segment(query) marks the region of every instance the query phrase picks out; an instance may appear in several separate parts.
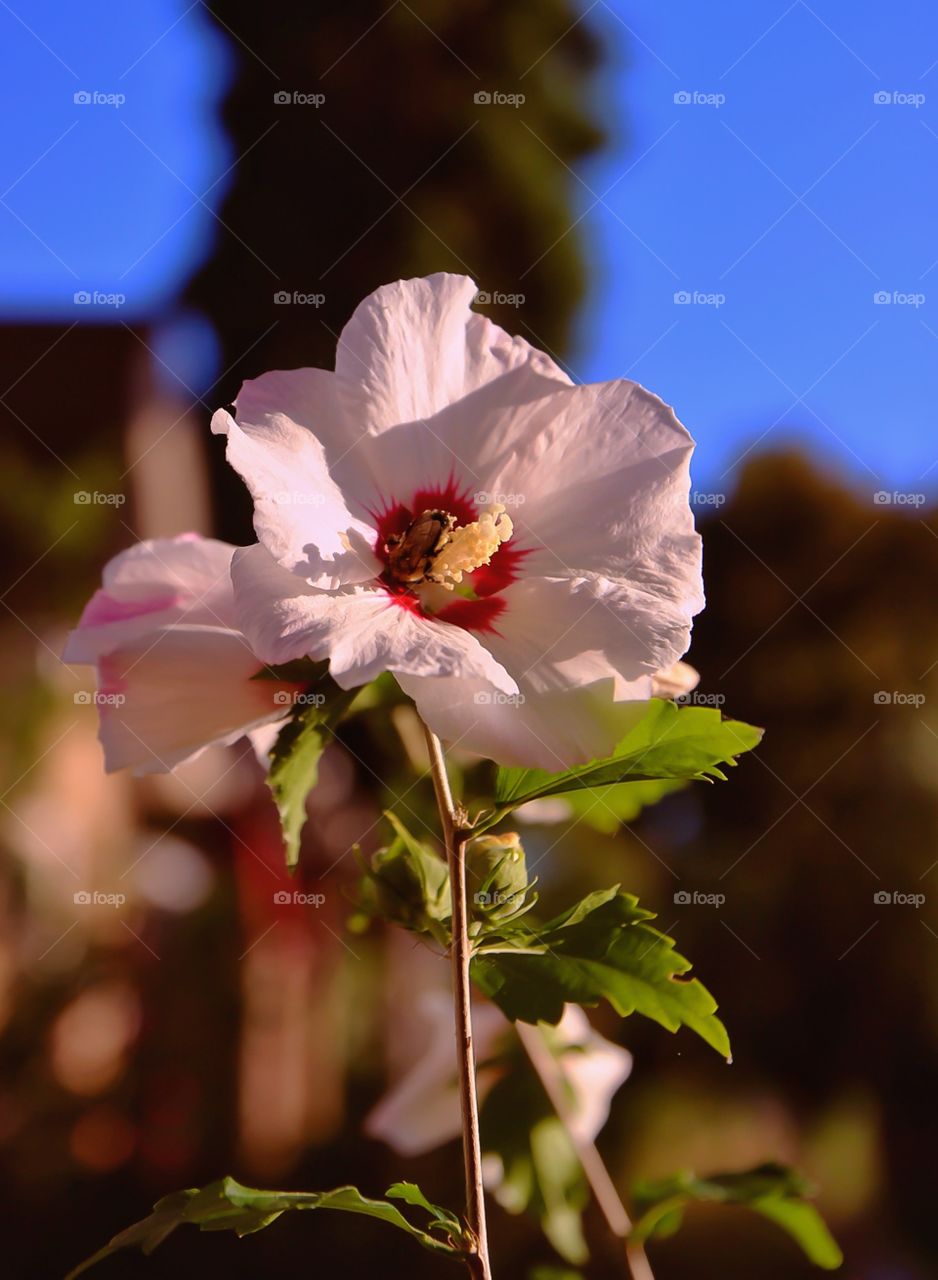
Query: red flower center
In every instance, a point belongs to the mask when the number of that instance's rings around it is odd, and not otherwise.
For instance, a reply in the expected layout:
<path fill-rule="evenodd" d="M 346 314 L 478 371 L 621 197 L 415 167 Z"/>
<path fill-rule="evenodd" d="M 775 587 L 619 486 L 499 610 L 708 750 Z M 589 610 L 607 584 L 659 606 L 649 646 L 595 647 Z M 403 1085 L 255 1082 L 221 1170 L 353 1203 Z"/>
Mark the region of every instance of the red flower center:
<path fill-rule="evenodd" d="M 528 553 L 511 542 L 502 543 L 493 553 L 490 561 L 466 574 L 456 593 L 441 602 L 442 588 L 426 588 L 418 580 L 406 581 L 419 573 L 420 552 L 425 543 L 427 552 L 433 551 L 428 543 L 447 515 L 452 517 L 456 525 L 465 526 L 477 521 L 485 508 L 480 508 L 469 491 L 458 487 L 453 476 L 444 486 L 417 490 L 406 501 L 389 501 L 372 514 L 377 530 L 374 552 L 386 567 L 379 581 L 395 604 L 429 619 L 444 621 L 472 631 L 495 632 L 495 621 L 506 606 L 499 593 L 518 578 L 521 563 Z M 431 605 L 426 597 L 432 592 L 434 599 Z"/>

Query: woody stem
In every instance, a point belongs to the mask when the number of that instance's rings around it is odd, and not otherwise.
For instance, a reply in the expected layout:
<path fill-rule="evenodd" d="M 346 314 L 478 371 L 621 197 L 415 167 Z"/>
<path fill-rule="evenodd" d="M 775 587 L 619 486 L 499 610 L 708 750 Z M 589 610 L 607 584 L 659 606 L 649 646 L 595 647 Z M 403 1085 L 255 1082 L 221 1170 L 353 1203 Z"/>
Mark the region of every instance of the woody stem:
<path fill-rule="evenodd" d="M 488 1251 L 486 1218 L 482 1178 L 482 1164 L 471 1007 L 470 965 L 471 947 L 469 936 L 465 854 L 468 833 L 453 800 L 442 745 L 438 737 L 424 724 L 430 762 L 431 772 L 447 855 L 452 897 L 452 940 L 451 953 L 455 1022 L 465 1175 L 467 1220 L 474 1239 L 474 1252 L 467 1257 L 467 1265 L 475 1280 L 492 1280 Z"/>

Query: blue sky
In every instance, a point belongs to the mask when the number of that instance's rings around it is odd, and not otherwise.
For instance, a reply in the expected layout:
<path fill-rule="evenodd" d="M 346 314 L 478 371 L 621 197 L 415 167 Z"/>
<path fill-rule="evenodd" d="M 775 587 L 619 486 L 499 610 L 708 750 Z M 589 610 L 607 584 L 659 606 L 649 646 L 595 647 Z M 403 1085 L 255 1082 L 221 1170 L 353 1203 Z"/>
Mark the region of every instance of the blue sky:
<path fill-rule="evenodd" d="M 584 17 L 607 47 L 607 64 L 596 86 L 595 109 L 609 131 L 610 143 L 573 182 L 593 278 L 571 365 L 580 379 L 632 375 L 672 402 L 699 440 L 697 484 L 724 488 L 746 451 L 796 438 L 848 472 L 861 490 L 938 488 L 938 8 L 925 0 L 890 6 L 827 0 L 768 3 L 598 0 Z M 216 228 L 209 207 L 223 194 L 230 155 L 211 113 L 225 86 L 230 62 L 198 1 L 140 0 L 133 7 L 95 0 L 78 7 L 55 0 L 0 6 L 0 37 L 8 56 L 0 98 L 7 127 L 0 180 L 0 273 L 4 313 L 74 320 L 76 292 L 124 295 L 124 305 L 90 304 L 89 318 L 140 318 L 169 303 Z M 124 95 L 121 104 L 75 101 L 75 94 Z"/>

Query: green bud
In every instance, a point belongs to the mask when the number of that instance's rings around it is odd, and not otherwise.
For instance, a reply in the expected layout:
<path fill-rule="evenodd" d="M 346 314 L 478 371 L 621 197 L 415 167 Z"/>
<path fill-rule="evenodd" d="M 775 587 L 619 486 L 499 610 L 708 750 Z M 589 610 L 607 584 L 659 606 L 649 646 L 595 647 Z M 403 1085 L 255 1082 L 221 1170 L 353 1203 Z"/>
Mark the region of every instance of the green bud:
<path fill-rule="evenodd" d="M 389 847 L 378 851 L 372 859 L 370 871 L 371 912 L 417 932 L 432 932 L 435 923 L 448 919 L 451 914 L 451 903 L 446 863 L 431 850 L 415 841 L 397 838 Z"/>
<path fill-rule="evenodd" d="M 524 852 L 518 833 L 507 833 L 500 835 L 486 834 L 470 840 L 466 852 L 467 880 L 470 904 L 473 914 L 491 919 L 503 919 L 517 913 L 524 904 L 529 885 Z"/>

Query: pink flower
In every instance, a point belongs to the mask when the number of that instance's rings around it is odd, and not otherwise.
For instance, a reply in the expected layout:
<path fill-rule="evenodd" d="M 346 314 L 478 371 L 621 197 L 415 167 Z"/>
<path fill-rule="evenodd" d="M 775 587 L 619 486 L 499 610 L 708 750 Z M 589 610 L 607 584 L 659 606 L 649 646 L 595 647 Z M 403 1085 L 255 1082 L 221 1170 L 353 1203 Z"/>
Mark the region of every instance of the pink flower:
<path fill-rule="evenodd" d="M 390 670 L 431 727 L 446 740 L 501 762 L 557 769 L 608 753 L 621 733 L 629 703 L 651 697 L 653 676 L 687 651 L 692 615 L 702 607 L 700 547 L 688 501 L 691 439 L 666 405 L 632 381 L 575 386 L 551 359 L 470 310 L 476 286 L 465 277 L 438 275 L 382 287 L 361 304 L 339 338 L 335 373 L 317 369 L 269 373 L 242 386 L 234 414 L 216 412 L 212 429 L 228 436 L 228 457 L 253 493 L 258 545 L 235 552 L 232 571 L 238 622 L 256 655 L 275 664 L 304 655 L 329 660 L 332 677 L 348 689 Z"/>
<path fill-rule="evenodd" d="M 132 765 L 137 773 L 168 771 L 213 743 L 230 743 L 248 732 L 258 746 L 270 744 L 270 727 L 286 719 L 293 684 L 253 677 L 263 666 L 236 627 L 230 569 L 233 546 L 190 533 L 175 538 L 144 541 L 117 555 L 105 566 L 102 586 L 87 605 L 77 628 L 70 633 L 63 656 L 66 662 L 96 665 L 101 738 L 108 772 Z"/>

